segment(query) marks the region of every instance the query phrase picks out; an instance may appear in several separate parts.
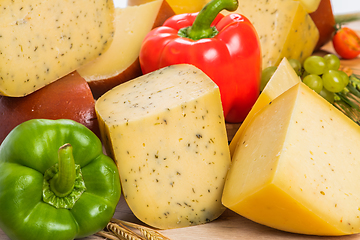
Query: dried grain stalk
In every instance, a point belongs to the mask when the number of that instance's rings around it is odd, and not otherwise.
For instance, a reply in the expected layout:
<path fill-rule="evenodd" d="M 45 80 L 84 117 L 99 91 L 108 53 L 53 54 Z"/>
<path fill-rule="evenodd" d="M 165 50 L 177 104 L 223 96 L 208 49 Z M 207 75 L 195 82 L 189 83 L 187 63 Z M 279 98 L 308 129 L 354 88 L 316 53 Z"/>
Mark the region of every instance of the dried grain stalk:
<path fill-rule="evenodd" d="M 111 221 L 117 224 L 125 229 L 127 229 L 130 231 L 131 231 L 128 227 L 136 229 L 141 233 L 142 239 L 147 240 L 172 240 L 167 237 L 163 235 L 159 232 L 149 227 L 147 227 L 133 223 L 113 218 Z"/>
<path fill-rule="evenodd" d="M 116 219 L 113 218 L 106 226 L 107 231 L 103 230 L 104 231 L 99 231 L 96 235 L 103 237 L 110 240 L 170 240 L 170 239 L 153 229 L 148 227 L 142 226 L 137 224 Z M 129 228 L 136 229 L 139 234 L 132 230 Z"/>

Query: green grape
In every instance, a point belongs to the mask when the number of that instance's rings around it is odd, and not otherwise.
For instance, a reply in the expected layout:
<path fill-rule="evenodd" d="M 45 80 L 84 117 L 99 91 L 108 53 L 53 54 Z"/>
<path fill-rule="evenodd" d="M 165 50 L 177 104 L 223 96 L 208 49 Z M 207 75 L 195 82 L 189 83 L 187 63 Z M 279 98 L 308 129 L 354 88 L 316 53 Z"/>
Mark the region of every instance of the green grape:
<path fill-rule="evenodd" d="M 341 92 L 345 87 L 346 86 L 342 76 L 339 71 L 335 70 L 327 70 L 322 76 L 324 88 L 331 92 Z"/>
<path fill-rule="evenodd" d="M 320 93 L 319 94 L 330 103 L 333 104 L 334 102 L 334 98 L 335 94 L 332 92 L 330 92 L 324 88 L 320 91 Z"/>
<path fill-rule="evenodd" d="M 275 66 L 271 66 L 266 68 L 262 71 L 261 78 L 260 91 L 262 91 L 265 87 L 268 82 L 276 70 L 278 68 Z"/>
<path fill-rule="evenodd" d="M 327 64 L 323 57 L 317 56 L 309 56 L 304 62 L 304 67 L 305 71 L 311 74 L 314 74 L 319 75 L 323 74 L 326 69 Z"/>
<path fill-rule="evenodd" d="M 328 54 L 323 57 L 327 65 L 327 69 L 330 70 L 338 70 L 340 66 L 340 60 L 336 55 L 332 54 Z"/>
<path fill-rule="evenodd" d="M 301 78 L 304 79 L 308 74 L 309 76 L 309 73 L 305 71 L 303 71 Z"/>
<path fill-rule="evenodd" d="M 323 82 L 321 77 L 317 75 L 313 74 L 309 74 L 311 75 L 307 75 L 303 80 L 303 81 L 307 86 L 313 90 L 318 93 L 323 89 Z"/>
<path fill-rule="evenodd" d="M 339 73 L 342 77 L 343 81 L 346 87 L 348 85 L 349 81 L 349 76 L 344 72 L 339 70 L 338 73 L 339 71 Z"/>
<path fill-rule="evenodd" d="M 302 71 L 302 66 L 299 60 L 295 59 L 289 59 L 288 61 L 289 63 L 295 71 L 299 77 L 300 75 L 301 77 Z"/>

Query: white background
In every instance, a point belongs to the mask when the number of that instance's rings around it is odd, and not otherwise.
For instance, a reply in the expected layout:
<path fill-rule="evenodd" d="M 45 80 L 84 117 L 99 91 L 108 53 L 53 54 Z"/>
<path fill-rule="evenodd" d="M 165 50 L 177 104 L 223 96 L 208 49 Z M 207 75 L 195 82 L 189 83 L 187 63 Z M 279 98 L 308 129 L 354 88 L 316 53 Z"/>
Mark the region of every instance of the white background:
<path fill-rule="evenodd" d="M 349 13 L 360 12 L 360 0 L 331 0 L 333 10 L 334 14 L 340 14 Z M 121 0 L 124 1 L 126 0 Z M 242 0 L 238 0 L 240 1 Z"/>

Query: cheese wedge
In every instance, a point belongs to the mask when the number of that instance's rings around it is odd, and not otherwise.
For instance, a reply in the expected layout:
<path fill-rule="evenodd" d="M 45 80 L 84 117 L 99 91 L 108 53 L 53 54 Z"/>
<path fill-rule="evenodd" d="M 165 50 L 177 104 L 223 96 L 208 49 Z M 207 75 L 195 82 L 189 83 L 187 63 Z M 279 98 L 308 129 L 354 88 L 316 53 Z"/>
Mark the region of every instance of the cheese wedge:
<path fill-rule="evenodd" d="M 0 14 L 1 18 L 0 27 L 0 95 L 16 97 L 24 96 L 66 75 L 102 54 L 108 47 L 114 32 L 113 22 L 114 18 L 114 6 L 112 1 L 104 0 L 91 1 L 81 0 L 72 1 L 54 0 L 35 0 L 23 1 L 3 0 L 0 4 Z"/>
<path fill-rule="evenodd" d="M 251 21 L 258 33 L 261 45 L 263 59 L 262 63 L 263 69 L 269 66 L 276 66 L 279 64 L 283 57 L 296 59 L 302 62 L 309 56 L 311 55 L 315 47 L 319 37 L 319 33 L 317 28 L 309 15 L 301 3 L 302 2 L 291 0 L 274 0 L 270 1 L 266 0 L 260 0 L 256 1 L 250 0 L 239 0 L 239 6 L 236 12 L 242 14 Z"/>
<path fill-rule="evenodd" d="M 292 67 L 286 58 L 283 58 L 273 75 L 263 90 L 247 116 L 241 125 L 232 139 L 229 146 L 231 155 L 232 156 L 237 146 L 243 132 L 247 125 L 258 111 L 269 104 L 273 100 L 287 90 L 301 81 L 301 80 Z"/>
<path fill-rule="evenodd" d="M 203 8 L 208 1 L 209 0 L 167 0 L 167 1 L 171 7 L 175 12 L 175 14 L 191 13 L 198 12 Z M 127 0 L 128 7 L 129 6 L 131 6 L 143 4 L 146 2 L 150 2 L 154 0 Z"/>
<path fill-rule="evenodd" d="M 78 69 L 79 74 L 89 82 L 97 80 L 101 80 L 105 78 L 109 78 L 117 75 L 133 63 L 134 63 L 138 56 L 140 51 L 141 44 L 145 36 L 152 28 L 159 9 L 162 3 L 162 0 L 157 0 L 146 4 L 138 6 L 123 8 L 115 8 L 116 17 L 115 20 L 116 25 L 115 30 L 114 40 L 109 48 L 104 54 L 90 63 Z"/>
<path fill-rule="evenodd" d="M 139 59 L 140 48 L 143 40 L 150 30 L 163 24 L 166 19 L 175 14 L 169 5 L 166 0 L 157 0 L 145 3 L 138 6 L 130 6 L 123 8 L 115 8 L 115 33 L 114 38 L 109 49 L 93 61 L 85 65 L 77 70 L 82 77 L 88 82 L 95 99 L 99 98 L 103 94 L 114 87 L 122 83 L 142 75 Z"/>
<path fill-rule="evenodd" d="M 95 108 L 99 121 L 100 129 L 106 150 L 115 160 L 118 167 L 124 195 L 126 202 L 136 217 L 147 224 L 160 229 L 178 228 L 210 222 L 220 216 L 225 209 L 221 202 L 222 192 L 226 174 L 230 164 L 230 156 L 225 124 L 218 86 L 206 75 L 199 69 L 191 65 L 184 64 L 167 67 L 140 77 L 117 86 L 103 95 L 97 100 Z"/>
<path fill-rule="evenodd" d="M 309 13 L 315 12 L 318 8 L 321 0 L 297 0 L 300 1 L 306 11 Z"/>
<path fill-rule="evenodd" d="M 324 99 L 301 82 L 288 90 L 258 112 L 248 125 L 234 154 L 232 165 L 227 177 L 222 200 L 224 205 L 239 214 L 256 222 L 285 231 L 296 233 L 316 235 L 346 235 L 360 232 L 360 159 L 360 149 L 358 145 L 360 138 L 360 127 Z"/>

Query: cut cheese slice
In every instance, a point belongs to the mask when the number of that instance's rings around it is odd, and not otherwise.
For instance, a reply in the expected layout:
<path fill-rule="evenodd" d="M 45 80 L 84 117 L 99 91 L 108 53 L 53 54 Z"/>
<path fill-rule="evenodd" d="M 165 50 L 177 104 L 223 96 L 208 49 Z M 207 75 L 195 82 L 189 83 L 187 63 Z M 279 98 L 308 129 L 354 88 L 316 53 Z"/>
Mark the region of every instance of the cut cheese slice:
<path fill-rule="evenodd" d="M 175 14 L 165 0 L 156 0 L 136 6 L 131 6 L 124 8 L 115 8 L 115 35 L 110 47 L 107 51 L 93 61 L 78 69 L 79 74 L 88 81 L 96 99 L 110 89 L 119 84 L 142 75 L 140 65 L 138 58 L 142 42 L 148 32 L 155 27 L 162 24 L 166 19 Z"/>
<path fill-rule="evenodd" d="M 286 58 L 283 58 L 273 75 L 263 90 L 244 121 L 243 122 L 232 139 L 229 146 L 231 155 L 232 156 L 237 146 L 243 132 L 247 125 L 257 112 L 261 109 L 269 104 L 273 100 L 287 90 L 301 81 L 300 77 L 296 73 Z"/>
<path fill-rule="evenodd" d="M 297 233 L 316 235 L 346 235 L 360 232 L 360 162 L 358 158 L 360 151 L 358 144 L 360 140 L 360 127 L 324 99 L 301 82 L 284 93 L 258 112 L 248 125 L 234 154 L 232 165 L 227 177 L 222 201 L 224 205 L 241 215 L 259 223 L 282 230 Z"/>
<path fill-rule="evenodd" d="M 258 33 L 261 45 L 263 58 L 262 64 L 263 69 L 269 66 L 276 66 L 279 64 L 283 57 L 296 59 L 302 62 L 309 56 L 311 55 L 315 47 L 319 37 L 319 33 L 317 28 L 309 15 L 299 1 L 289 0 L 271 0 L 273 1 L 263 0 L 254 1 L 252 0 L 239 0 L 239 6 L 236 12 L 242 14 L 250 20 L 253 24 Z"/>
<path fill-rule="evenodd" d="M 315 12 L 318 8 L 321 0 L 297 0 L 300 1 L 306 11 L 309 13 Z"/>
<path fill-rule="evenodd" d="M 173 10 L 174 10 L 175 14 L 191 13 L 198 12 L 204 7 L 208 0 L 167 0 L 168 3 Z M 138 5 L 153 1 L 154 0 L 127 0 L 128 7 L 129 6 L 131 6 Z"/>
<path fill-rule="evenodd" d="M 114 33 L 114 6 L 112 1 L 103 0 L 91 1 L 80 0 L 74 1 L 52 0 L 39 0 L 21 1 L 3 0 L 0 5 L 0 14 L 1 18 L 0 29 L 0 95 L 17 97 L 26 95 L 70 73 L 89 61 L 94 59 L 107 49 Z"/>
<path fill-rule="evenodd" d="M 171 66 L 148 74 L 122 84 L 107 92 L 97 100 L 95 107 L 98 116 L 101 134 L 106 149 L 117 163 L 125 199 L 135 216 L 146 224 L 162 229 L 177 228 L 206 223 L 217 218 L 225 209 L 221 203 L 222 192 L 226 174 L 230 164 L 230 156 L 225 124 L 218 86 L 212 80 L 196 67 L 184 64 Z"/>

